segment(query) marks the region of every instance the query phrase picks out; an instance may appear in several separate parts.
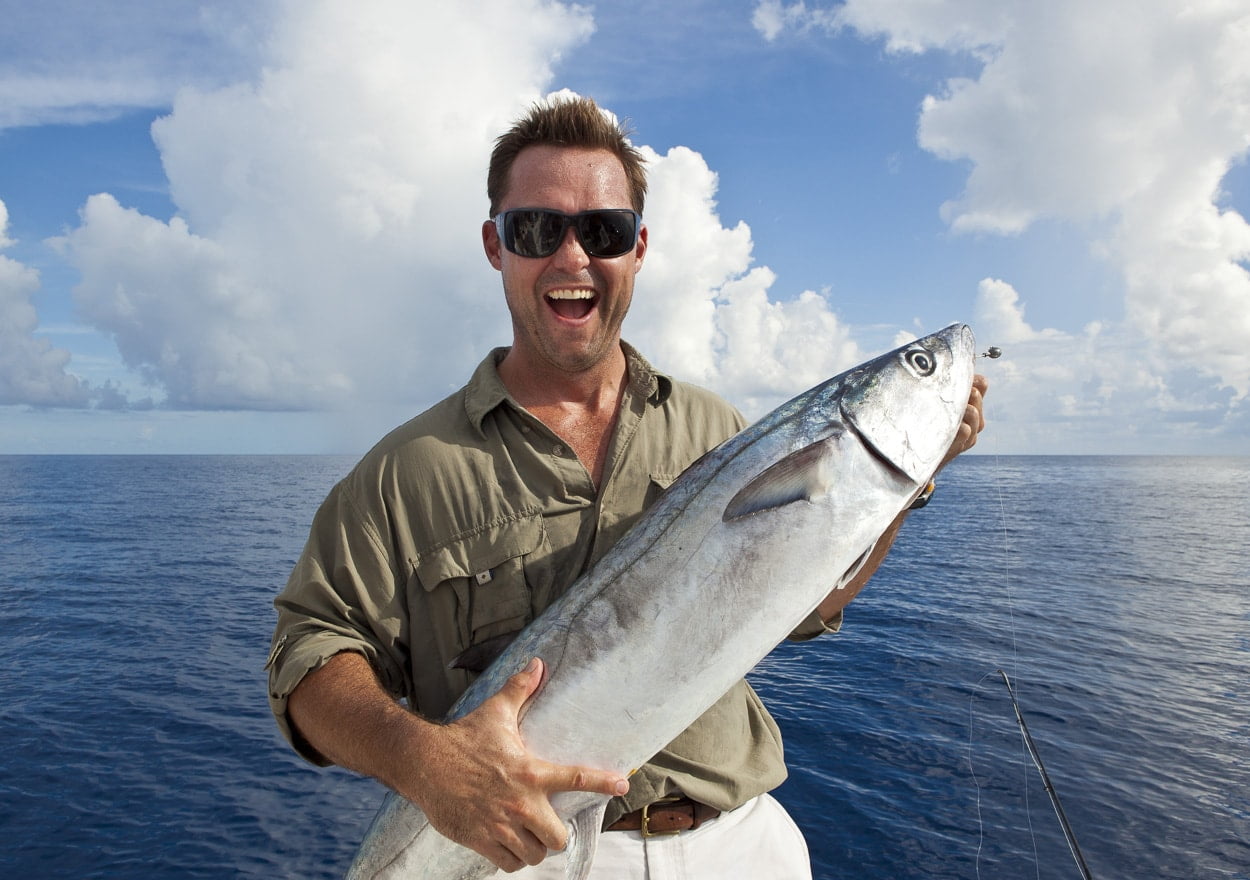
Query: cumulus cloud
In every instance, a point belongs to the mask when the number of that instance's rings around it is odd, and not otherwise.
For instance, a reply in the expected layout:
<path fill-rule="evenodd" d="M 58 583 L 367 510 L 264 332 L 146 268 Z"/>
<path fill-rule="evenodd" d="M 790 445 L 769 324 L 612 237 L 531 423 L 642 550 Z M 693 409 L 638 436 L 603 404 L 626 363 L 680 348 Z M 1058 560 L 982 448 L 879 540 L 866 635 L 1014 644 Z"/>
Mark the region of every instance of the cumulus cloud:
<path fill-rule="evenodd" d="M 1075 333 L 1052 328 L 1035 328 L 1025 319 L 1025 302 L 1010 283 L 987 277 L 979 283 L 973 323 L 983 344 L 1000 344 L 1004 355 L 980 369 L 990 377 L 994 428 L 989 443 L 1010 448 L 1027 448 L 1037 452 L 1064 453 L 1099 452 L 1111 447 L 1123 451 L 1189 451 L 1201 449 L 1227 450 L 1223 437 L 1245 431 L 1245 410 L 1232 406 L 1232 389 L 1214 387 L 1191 367 L 1177 362 L 1132 327 L 1093 321 Z"/>
<path fill-rule="evenodd" d="M 1160 350 L 1154 381 L 1182 381 L 1192 398 L 1196 376 L 1207 376 L 1206 388 L 1215 400 L 1245 399 L 1250 392 L 1250 227 L 1239 213 L 1221 206 L 1220 180 L 1250 150 L 1250 12 L 1244 4 L 1211 0 L 1182 4 L 1142 4 L 1126 0 L 1109 0 L 1095 6 L 1076 0 L 1040 4 L 1017 0 L 848 0 L 831 12 L 768 0 L 757 6 L 756 28 L 772 41 L 785 29 L 852 29 L 865 37 L 884 39 L 888 52 L 964 52 L 981 64 L 976 78 L 954 78 L 923 102 L 918 125 L 919 145 L 943 159 L 970 163 L 964 192 L 941 207 L 942 214 L 954 231 L 1021 235 L 1040 219 L 1058 219 L 1094 231 L 1095 251 L 1115 266 L 1124 281 L 1125 323 L 1103 326 L 1102 336 L 1114 331 L 1120 343 Z M 1012 310 L 1000 287 L 982 288 L 983 305 L 1001 321 Z M 1022 320 L 1002 329 L 1013 336 L 1025 333 Z M 1176 403 L 1161 392 L 1156 402 L 1174 411 Z"/>
<path fill-rule="evenodd" d="M 647 217 L 652 243 L 625 329 L 664 369 L 715 389 L 734 400 L 750 416 L 759 416 L 788 396 L 858 362 L 860 350 L 825 298 L 808 290 L 790 301 L 774 300 L 769 295 L 776 276 L 767 267 L 751 267 L 752 240 L 749 227 L 741 221 L 732 228 L 723 227 L 716 208 L 717 177 L 699 154 L 685 147 L 673 147 L 664 157 L 647 148 L 650 188 Z"/>
<path fill-rule="evenodd" d="M 1126 285 L 1126 311 L 1131 329 L 1160 344 L 1171 355 L 1246 397 L 1250 390 L 1250 278 L 1243 263 L 1250 255 L 1250 227 L 1237 212 L 1219 207 L 1220 180 L 1250 147 L 1250 9 L 1214 0 L 1183 5 L 1110 2 L 1093 9 L 1082 3 L 1048 4 L 928 4 L 944 22 L 967 22 L 976 39 L 954 36 L 952 26 L 917 18 L 912 3 L 868 4 L 852 0 L 847 18 L 867 33 L 903 34 L 905 49 L 989 46 L 979 78 L 950 81 L 944 94 L 925 99 L 919 126 L 920 144 L 943 158 L 973 162 L 964 193 L 942 208 L 953 229 L 1016 234 L 1041 217 L 1111 224 L 1100 251 L 1120 269 Z"/>
<path fill-rule="evenodd" d="M 1008 283 L 999 279 L 987 278 L 981 281 L 978 287 L 977 310 L 977 327 L 984 337 L 998 343 L 1009 344 L 1053 338 L 1061 335 L 1058 330 L 1049 329 L 1038 331 L 1033 329 L 1025 319 L 1023 305 L 1016 290 Z"/>
<path fill-rule="evenodd" d="M 485 350 L 512 338 L 498 278 L 482 255 L 479 227 L 486 214 L 485 169 L 493 138 L 551 86 L 553 60 L 591 35 L 594 26 L 585 9 L 543 0 L 495 0 L 470 8 L 463 4 L 307 3 L 276 23 L 261 75 L 221 89 L 185 89 L 153 130 L 178 212 L 169 222 L 143 215 L 104 193 L 91 197 L 59 247 L 83 277 L 74 294 L 81 315 L 114 337 L 124 362 L 166 393 L 165 405 L 183 408 L 308 409 L 393 401 L 430 402 L 458 387 Z M 661 154 L 643 146 L 650 161 L 650 250 L 625 333 L 662 368 L 721 390 L 754 414 L 856 360 L 858 350 L 823 298 L 811 291 L 785 303 L 770 300 L 773 273 L 751 265 L 751 232 L 744 223 L 724 228 L 715 210 L 716 176 L 697 153 L 679 146 Z M 458 72 L 454 90 L 441 81 L 448 68 Z"/>
<path fill-rule="evenodd" d="M 277 25 L 264 72 L 256 81 L 213 90 L 184 90 L 154 131 L 179 215 L 167 223 L 125 208 L 109 195 L 94 196 L 83 209 L 81 225 L 63 238 L 63 251 L 83 275 L 74 295 L 80 309 L 97 326 L 114 334 L 125 362 L 167 391 L 167 405 L 180 407 L 290 409 L 439 394 L 453 389 L 486 346 L 509 341 L 499 286 L 481 252 L 479 227 L 486 214 L 485 167 L 493 136 L 543 92 L 552 59 L 590 34 L 592 23 L 583 11 L 540 0 L 520 3 L 496 1 L 470 8 L 460 4 L 304 3 Z M 449 68 L 457 71 L 455 89 L 442 79 Z"/>
<path fill-rule="evenodd" d="M 32 298 L 40 286 L 38 272 L 0 253 L 0 404 L 26 404 L 42 406 L 83 406 L 89 398 L 86 386 L 65 370 L 71 353 L 53 347 L 48 341 L 34 336 L 38 321 Z M 8 236 L 8 210 L 0 200 L 0 251 L 16 243 Z"/>

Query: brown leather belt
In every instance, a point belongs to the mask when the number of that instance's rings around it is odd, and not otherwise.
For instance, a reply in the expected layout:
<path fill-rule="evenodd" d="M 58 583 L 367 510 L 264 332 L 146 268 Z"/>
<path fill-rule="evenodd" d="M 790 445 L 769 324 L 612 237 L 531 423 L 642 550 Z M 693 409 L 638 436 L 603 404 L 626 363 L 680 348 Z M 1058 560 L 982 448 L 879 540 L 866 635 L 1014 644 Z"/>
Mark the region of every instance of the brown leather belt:
<path fill-rule="evenodd" d="M 666 797 L 624 815 L 607 827 L 607 831 L 640 831 L 644 837 L 678 833 L 698 828 L 703 823 L 719 816 L 721 811 L 707 805 L 682 796 Z"/>

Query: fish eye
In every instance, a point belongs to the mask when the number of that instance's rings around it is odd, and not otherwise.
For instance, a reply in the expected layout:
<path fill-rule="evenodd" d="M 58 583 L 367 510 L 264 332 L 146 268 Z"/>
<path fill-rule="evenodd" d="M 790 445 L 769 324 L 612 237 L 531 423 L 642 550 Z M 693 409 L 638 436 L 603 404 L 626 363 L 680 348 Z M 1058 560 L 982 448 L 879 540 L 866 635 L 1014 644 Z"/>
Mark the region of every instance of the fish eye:
<path fill-rule="evenodd" d="M 936 358 L 928 351 L 922 348 L 913 348 L 904 353 L 903 358 L 906 364 L 919 376 L 926 377 L 933 374 L 937 366 Z"/>

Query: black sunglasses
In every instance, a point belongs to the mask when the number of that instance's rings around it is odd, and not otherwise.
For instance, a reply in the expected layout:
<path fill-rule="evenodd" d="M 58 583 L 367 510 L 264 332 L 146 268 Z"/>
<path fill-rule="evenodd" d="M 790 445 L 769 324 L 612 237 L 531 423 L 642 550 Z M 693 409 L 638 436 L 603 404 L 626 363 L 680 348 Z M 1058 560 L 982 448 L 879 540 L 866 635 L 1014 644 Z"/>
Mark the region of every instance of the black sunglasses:
<path fill-rule="evenodd" d="M 502 212 L 495 217 L 495 224 L 504 247 L 512 253 L 529 258 L 545 258 L 555 253 L 564 241 L 569 225 L 573 226 L 580 244 L 588 257 L 609 258 L 621 256 L 634 248 L 638 240 L 641 217 L 637 212 L 627 209 L 602 209 L 570 214 L 544 209 L 519 209 Z"/>

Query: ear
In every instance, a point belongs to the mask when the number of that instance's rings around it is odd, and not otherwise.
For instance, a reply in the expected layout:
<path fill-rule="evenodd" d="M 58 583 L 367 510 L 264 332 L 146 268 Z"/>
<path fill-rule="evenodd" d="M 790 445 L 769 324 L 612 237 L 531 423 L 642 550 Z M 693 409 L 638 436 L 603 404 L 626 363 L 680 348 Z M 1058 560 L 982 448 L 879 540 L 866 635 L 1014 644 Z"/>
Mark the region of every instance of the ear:
<path fill-rule="evenodd" d="M 635 273 L 641 270 L 643 265 L 645 255 L 648 243 L 648 229 L 644 223 L 639 230 L 638 241 L 635 250 Z"/>
<path fill-rule="evenodd" d="M 502 270 L 502 247 L 495 222 L 491 220 L 483 221 L 482 230 L 482 239 L 485 252 L 489 262 L 497 270 Z"/>

